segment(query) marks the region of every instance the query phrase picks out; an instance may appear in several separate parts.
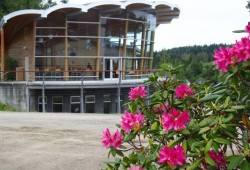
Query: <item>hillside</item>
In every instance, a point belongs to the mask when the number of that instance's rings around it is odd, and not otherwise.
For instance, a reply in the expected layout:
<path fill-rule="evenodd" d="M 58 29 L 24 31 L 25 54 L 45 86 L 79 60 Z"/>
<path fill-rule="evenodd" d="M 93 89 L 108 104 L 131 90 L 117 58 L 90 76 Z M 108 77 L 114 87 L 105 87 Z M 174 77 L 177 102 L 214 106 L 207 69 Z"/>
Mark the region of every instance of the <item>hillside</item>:
<path fill-rule="evenodd" d="M 211 44 L 213 45 L 196 46 L 198 45 L 192 46 L 181 47 L 158 51 L 154 52 L 153 68 L 160 68 L 161 63 L 170 63 L 174 65 L 175 66 L 179 65 L 183 65 L 183 67 L 178 76 L 180 78 L 186 79 L 190 81 L 190 82 L 194 82 L 198 80 L 208 80 L 213 82 L 217 81 L 218 77 L 218 71 L 214 69 L 213 59 L 214 51 L 220 48 L 221 47 L 229 46 L 230 45 L 222 44 Z"/>

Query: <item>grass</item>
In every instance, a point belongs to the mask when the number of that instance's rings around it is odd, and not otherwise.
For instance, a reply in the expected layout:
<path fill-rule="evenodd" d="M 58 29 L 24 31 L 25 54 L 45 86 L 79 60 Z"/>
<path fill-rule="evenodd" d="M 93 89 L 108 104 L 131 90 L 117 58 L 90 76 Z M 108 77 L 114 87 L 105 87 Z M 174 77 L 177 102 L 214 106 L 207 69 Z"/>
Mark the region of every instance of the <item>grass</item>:
<path fill-rule="evenodd" d="M 2 103 L 0 103 L 0 111 L 19 111 L 17 109 L 13 107 L 8 104 Z"/>

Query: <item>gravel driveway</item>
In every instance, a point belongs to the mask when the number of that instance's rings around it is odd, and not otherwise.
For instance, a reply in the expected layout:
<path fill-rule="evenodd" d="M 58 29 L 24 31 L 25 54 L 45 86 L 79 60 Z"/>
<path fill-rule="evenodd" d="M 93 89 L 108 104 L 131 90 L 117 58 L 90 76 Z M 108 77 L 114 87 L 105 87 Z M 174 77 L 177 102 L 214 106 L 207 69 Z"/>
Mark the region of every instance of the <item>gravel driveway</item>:
<path fill-rule="evenodd" d="M 112 114 L 82 114 L 60 113 L 41 113 L 7 112 L 0 112 L 0 170 L 63 170 L 97 170 L 105 167 L 104 161 L 107 159 L 107 152 L 109 151 L 101 146 L 101 140 L 102 132 L 108 127 L 114 132 L 116 128 L 115 124 L 120 122 L 120 115 Z"/>

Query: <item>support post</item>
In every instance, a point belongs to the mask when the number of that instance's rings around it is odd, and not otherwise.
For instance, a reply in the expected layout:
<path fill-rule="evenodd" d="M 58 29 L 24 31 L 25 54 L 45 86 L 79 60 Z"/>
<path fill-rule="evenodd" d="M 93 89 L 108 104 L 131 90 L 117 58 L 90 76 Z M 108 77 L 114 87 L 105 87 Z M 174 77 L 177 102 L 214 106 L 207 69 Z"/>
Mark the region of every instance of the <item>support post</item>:
<path fill-rule="evenodd" d="M 42 91 L 42 109 L 44 114 L 46 112 L 45 107 L 45 85 L 44 78 L 45 74 L 44 76 L 45 73 L 43 71 L 43 78 Z"/>
<path fill-rule="evenodd" d="M 121 113 L 121 105 L 120 101 L 121 89 L 121 80 L 122 76 L 121 72 L 121 68 L 119 68 L 119 80 L 118 84 L 117 99 L 117 113 Z M 122 59 L 119 59 L 119 63 L 120 61 Z"/>
<path fill-rule="evenodd" d="M 81 92 L 80 97 L 80 112 L 83 113 L 84 113 L 84 103 L 83 96 L 84 98 L 83 93 L 83 72 L 81 72 L 81 89 L 80 94 Z"/>
<path fill-rule="evenodd" d="M 2 28 L 1 31 L 1 80 L 4 80 L 5 79 L 5 75 L 4 77 L 5 74 L 4 72 L 5 70 L 5 49 L 4 34 L 4 28 Z"/>

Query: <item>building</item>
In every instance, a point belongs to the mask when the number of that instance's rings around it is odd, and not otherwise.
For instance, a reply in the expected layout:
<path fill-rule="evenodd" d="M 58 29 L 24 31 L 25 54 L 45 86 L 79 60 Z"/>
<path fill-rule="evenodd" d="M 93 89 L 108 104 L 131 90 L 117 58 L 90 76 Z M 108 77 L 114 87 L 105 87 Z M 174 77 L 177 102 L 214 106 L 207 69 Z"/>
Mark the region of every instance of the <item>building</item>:
<path fill-rule="evenodd" d="M 60 4 L 44 10 L 22 10 L 11 13 L 3 17 L 0 23 L 1 35 L 1 72 L 0 93 L 1 101 L 18 107 L 24 110 L 31 111 L 101 113 L 114 113 L 122 111 L 122 104 L 128 100 L 127 95 L 130 88 L 143 84 L 143 82 L 152 71 L 152 61 L 153 57 L 155 29 L 161 24 L 166 24 L 171 22 L 173 18 L 178 18 L 180 11 L 178 7 L 163 1 L 127 0 L 128 1 L 109 1 L 104 1 L 82 4 Z M 14 70 L 6 70 L 6 56 L 13 58 L 18 64 Z M 15 70 L 15 80 L 9 81 L 6 77 Z"/>

